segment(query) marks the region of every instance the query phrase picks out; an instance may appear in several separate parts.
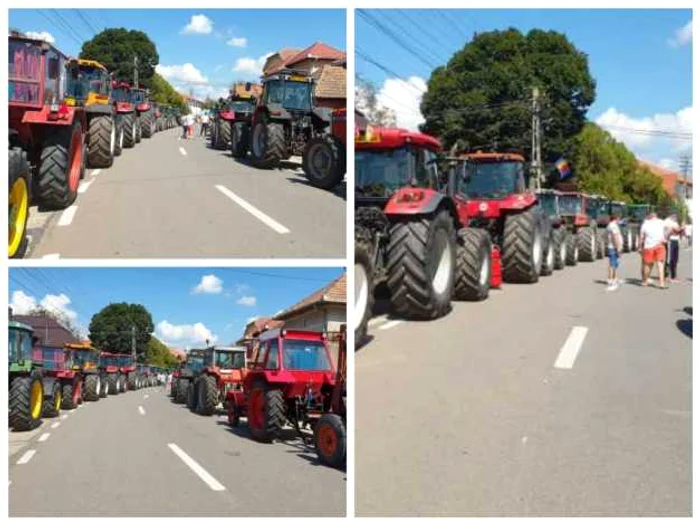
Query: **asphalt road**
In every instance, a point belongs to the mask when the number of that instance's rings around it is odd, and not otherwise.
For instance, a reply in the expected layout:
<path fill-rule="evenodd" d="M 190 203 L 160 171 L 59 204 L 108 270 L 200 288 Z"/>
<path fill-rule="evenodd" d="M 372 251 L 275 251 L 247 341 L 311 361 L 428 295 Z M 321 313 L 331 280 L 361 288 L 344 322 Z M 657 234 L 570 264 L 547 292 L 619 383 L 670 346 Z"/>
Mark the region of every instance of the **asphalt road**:
<path fill-rule="evenodd" d="M 606 260 L 561 270 L 533 285 L 506 285 L 482 303 L 455 303 L 452 313 L 433 322 L 404 322 L 381 315 L 370 324 L 371 342 L 356 352 L 356 504 L 358 516 L 691 516 L 691 427 L 692 276 L 690 251 L 683 250 L 679 271 L 682 281 L 666 290 L 640 287 L 638 255 L 624 255 L 621 272 L 629 281 L 614 292 L 605 292 Z"/>
<path fill-rule="evenodd" d="M 233 433 L 227 424 L 225 416 L 202 417 L 191 413 L 182 405 L 173 404 L 161 388 L 150 388 L 109 397 L 63 414 L 66 418 L 44 420 L 40 428 L 28 433 L 10 433 L 9 512 L 11 517 L 27 516 L 60 517 L 181 516 L 195 517 L 286 516 L 345 516 L 346 473 L 320 465 L 313 451 L 290 431 L 285 441 L 262 445 L 248 438 L 245 422 Z"/>
<path fill-rule="evenodd" d="M 210 149 L 202 138 L 179 140 L 179 128 L 157 133 L 121 155 L 109 169 L 88 170 L 75 204 L 66 210 L 54 212 L 42 212 L 32 207 L 28 231 L 32 239 L 28 256 L 39 258 L 197 258 L 271 258 L 294 257 L 341 258 L 345 252 L 345 187 L 333 193 L 308 185 L 298 162 L 286 162 L 281 170 L 260 170 L 232 159 L 230 152 Z"/>

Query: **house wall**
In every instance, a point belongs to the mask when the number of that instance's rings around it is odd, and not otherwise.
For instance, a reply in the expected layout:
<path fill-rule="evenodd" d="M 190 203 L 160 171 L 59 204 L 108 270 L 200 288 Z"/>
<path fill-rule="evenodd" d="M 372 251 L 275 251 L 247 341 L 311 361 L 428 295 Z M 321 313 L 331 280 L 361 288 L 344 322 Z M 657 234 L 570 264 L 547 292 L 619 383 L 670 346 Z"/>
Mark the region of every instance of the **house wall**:
<path fill-rule="evenodd" d="M 315 98 L 315 105 L 318 107 L 328 108 L 335 109 L 345 108 L 347 104 L 347 99 L 327 98 Z"/>
<path fill-rule="evenodd" d="M 307 311 L 298 316 L 289 319 L 285 321 L 285 328 L 292 330 L 307 330 L 329 332 L 339 332 L 342 324 L 346 322 L 346 310 L 345 305 L 326 305 L 323 307 Z M 337 363 L 338 345 L 336 342 L 330 342 L 331 354 L 335 363 Z"/>

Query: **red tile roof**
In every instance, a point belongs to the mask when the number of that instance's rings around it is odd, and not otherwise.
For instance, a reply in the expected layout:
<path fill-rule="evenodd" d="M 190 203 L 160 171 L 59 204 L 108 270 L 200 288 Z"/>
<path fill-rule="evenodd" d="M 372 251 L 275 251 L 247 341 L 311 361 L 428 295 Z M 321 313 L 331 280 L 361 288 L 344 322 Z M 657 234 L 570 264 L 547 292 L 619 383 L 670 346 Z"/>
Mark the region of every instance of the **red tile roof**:
<path fill-rule="evenodd" d="M 11 320 L 16 321 L 31 326 L 34 331 L 34 336 L 39 338 L 39 345 L 48 346 L 62 347 L 66 344 L 79 344 L 81 341 L 77 338 L 67 329 L 63 327 L 60 323 L 50 316 L 38 315 L 14 315 Z"/>
<path fill-rule="evenodd" d="M 285 66 L 289 67 L 308 58 L 312 58 L 324 60 L 345 60 L 346 56 L 346 53 L 321 42 L 318 41 L 301 51 L 290 59 L 286 61 Z"/>
<path fill-rule="evenodd" d="M 344 67 L 328 65 L 323 67 L 321 74 L 316 83 L 314 95 L 318 98 L 346 98 L 346 71 Z"/>
<path fill-rule="evenodd" d="M 346 289 L 347 285 L 345 272 L 339 278 L 313 293 L 274 317 L 277 320 L 286 320 L 307 310 L 315 306 L 320 306 L 326 304 L 346 304 Z"/>
<path fill-rule="evenodd" d="M 669 196 L 676 196 L 676 183 L 687 183 L 687 185 L 692 187 L 692 180 L 687 178 L 687 180 L 678 173 L 643 160 L 638 160 L 638 164 L 650 170 L 654 174 L 661 178 L 664 189 Z"/>

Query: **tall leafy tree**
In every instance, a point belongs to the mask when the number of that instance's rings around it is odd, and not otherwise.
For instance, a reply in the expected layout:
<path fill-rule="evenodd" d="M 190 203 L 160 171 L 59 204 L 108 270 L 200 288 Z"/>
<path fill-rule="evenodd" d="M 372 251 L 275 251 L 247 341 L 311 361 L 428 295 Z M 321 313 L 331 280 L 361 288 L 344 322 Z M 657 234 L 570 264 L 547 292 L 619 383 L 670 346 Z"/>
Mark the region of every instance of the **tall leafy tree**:
<path fill-rule="evenodd" d="M 142 304 L 111 303 L 93 316 L 89 326 L 89 340 L 98 348 L 105 351 L 121 353 L 132 353 L 132 335 L 135 340 L 136 353 L 139 357 L 145 353 L 154 328 L 152 317 L 150 313 Z"/>
<path fill-rule="evenodd" d="M 136 30 L 128 30 L 124 28 L 108 28 L 97 34 L 90 40 L 83 43 L 80 54 L 80 58 L 96 60 L 106 66 L 108 70 L 114 74 L 115 78 L 132 81 L 134 72 L 134 56 L 138 59 L 137 63 L 139 78 L 139 84 L 147 88 L 151 88 L 151 82 L 155 72 L 155 67 L 159 62 L 159 56 L 155 45 L 150 39 L 146 33 Z"/>
<path fill-rule="evenodd" d="M 169 105 L 182 110 L 186 109 L 186 104 L 182 97 L 173 87 L 170 83 L 157 73 L 154 74 L 151 80 L 150 93 L 152 99 L 156 102 Z"/>
<path fill-rule="evenodd" d="M 170 351 L 164 343 L 154 336 L 151 337 L 147 345 L 145 357 L 145 361 L 149 364 L 168 368 L 177 366 L 179 362 L 177 358 Z"/>
<path fill-rule="evenodd" d="M 481 148 L 518 149 L 529 155 L 531 142 L 531 104 L 533 87 L 540 89 L 542 104 L 543 138 L 542 142 L 544 162 L 552 162 L 565 151 L 568 140 L 580 131 L 584 125 L 586 112 L 595 99 L 595 81 L 590 74 L 587 55 L 578 50 L 562 33 L 534 29 L 526 34 L 512 28 L 504 31 L 495 31 L 478 34 L 449 60 L 447 64 L 432 71 L 421 105 L 421 110 L 425 118 L 424 131 L 439 136 L 449 148 L 459 139 L 462 148 Z"/>

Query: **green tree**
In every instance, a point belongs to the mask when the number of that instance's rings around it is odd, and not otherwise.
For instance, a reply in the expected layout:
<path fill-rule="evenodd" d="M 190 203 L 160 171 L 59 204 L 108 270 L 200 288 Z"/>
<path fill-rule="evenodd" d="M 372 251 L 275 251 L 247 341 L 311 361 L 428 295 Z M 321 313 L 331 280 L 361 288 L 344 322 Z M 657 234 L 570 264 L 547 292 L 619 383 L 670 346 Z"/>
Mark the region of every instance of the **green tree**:
<path fill-rule="evenodd" d="M 170 351 L 168 347 L 157 338 L 152 335 L 147 345 L 145 356 L 145 361 L 149 364 L 169 368 L 177 366 L 179 361 Z"/>
<path fill-rule="evenodd" d="M 186 108 L 186 104 L 182 97 L 173 87 L 170 83 L 157 73 L 154 74 L 151 80 L 150 95 L 155 102 L 168 105 L 176 108 L 182 111 Z"/>
<path fill-rule="evenodd" d="M 595 99 L 595 82 L 590 73 L 587 56 L 579 50 L 561 33 L 534 29 L 526 34 L 512 28 L 504 31 L 495 31 L 478 34 L 449 60 L 447 64 L 434 70 L 428 82 L 428 89 L 421 102 L 421 110 L 426 120 L 423 131 L 440 137 L 449 149 L 458 139 L 462 148 L 487 147 L 495 146 L 499 149 L 517 149 L 529 154 L 531 139 L 531 94 L 534 87 L 541 91 L 543 132 L 542 149 L 544 162 L 554 162 L 565 149 L 569 139 L 578 133 L 584 125 L 586 112 Z"/>
<path fill-rule="evenodd" d="M 98 349 L 119 353 L 132 353 L 132 337 L 134 338 L 137 358 L 145 353 L 154 328 L 151 313 L 141 304 L 111 303 L 92 317 L 89 327 L 89 339 Z"/>
<path fill-rule="evenodd" d="M 80 54 L 80 58 L 95 60 L 101 63 L 119 79 L 132 81 L 134 70 L 134 56 L 138 59 L 139 84 L 147 88 L 151 88 L 151 81 L 155 73 L 155 67 L 159 62 L 159 56 L 155 45 L 150 39 L 146 33 L 136 30 L 128 30 L 124 28 L 108 28 L 97 34 L 90 40 L 83 43 Z"/>

